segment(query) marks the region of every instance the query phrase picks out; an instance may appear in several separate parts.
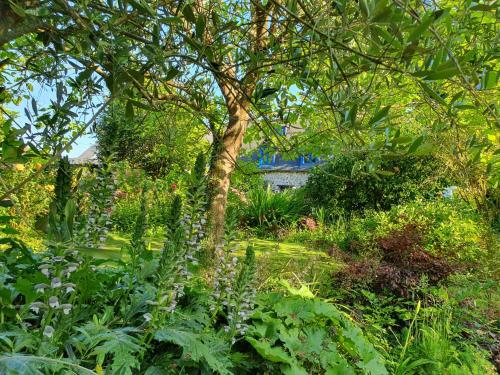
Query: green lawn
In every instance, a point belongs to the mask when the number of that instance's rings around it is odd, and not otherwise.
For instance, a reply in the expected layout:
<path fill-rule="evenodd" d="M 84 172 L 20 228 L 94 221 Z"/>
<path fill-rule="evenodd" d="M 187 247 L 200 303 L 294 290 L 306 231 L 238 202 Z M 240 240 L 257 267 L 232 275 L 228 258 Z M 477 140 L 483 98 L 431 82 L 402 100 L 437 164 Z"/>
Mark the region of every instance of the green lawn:
<path fill-rule="evenodd" d="M 236 255 L 240 257 L 244 256 L 247 245 L 253 245 L 258 263 L 258 284 L 262 285 L 272 280 L 285 279 L 292 281 L 313 283 L 341 267 L 341 263 L 329 256 L 323 251 L 311 249 L 302 244 L 280 242 L 253 238 L 248 240 L 236 241 Z M 80 249 L 86 253 L 102 259 L 120 259 L 124 254 L 120 250 L 130 242 L 126 235 L 111 232 L 101 249 L 92 249 L 88 248 Z M 152 251 L 161 250 L 163 239 L 159 236 L 147 238 L 146 242 Z"/>

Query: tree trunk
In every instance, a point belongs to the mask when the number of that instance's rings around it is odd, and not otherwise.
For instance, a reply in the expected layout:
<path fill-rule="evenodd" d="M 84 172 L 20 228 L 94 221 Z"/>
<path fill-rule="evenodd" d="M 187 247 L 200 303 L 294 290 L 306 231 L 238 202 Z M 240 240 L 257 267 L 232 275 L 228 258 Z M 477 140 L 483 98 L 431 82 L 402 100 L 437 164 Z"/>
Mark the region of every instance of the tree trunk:
<path fill-rule="evenodd" d="M 212 196 L 209 213 L 209 220 L 213 245 L 219 244 L 223 238 L 224 234 L 224 226 L 226 207 L 231 175 L 235 168 L 235 164 L 240 151 L 244 135 L 248 125 L 250 117 L 248 111 L 249 107 L 249 103 L 246 99 L 234 97 L 230 98 L 226 97 L 226 101 L 228 109 L 229 115 L 228 125 L 223 135 L 221 143 L 217 153 L 215 163 L 211 172 L 210 181 L 212 188 Z"/>

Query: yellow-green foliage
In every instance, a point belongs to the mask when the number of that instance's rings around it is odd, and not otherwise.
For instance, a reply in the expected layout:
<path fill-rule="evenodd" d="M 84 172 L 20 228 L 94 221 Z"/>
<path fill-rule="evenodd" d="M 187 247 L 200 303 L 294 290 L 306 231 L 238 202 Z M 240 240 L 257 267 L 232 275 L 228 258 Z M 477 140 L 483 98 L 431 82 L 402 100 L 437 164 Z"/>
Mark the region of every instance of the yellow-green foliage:
<path fill-rule="evenodd" d="M 14 206 L 8 208 L 0 207 L 0 215 L 6 215 L 14 217 L 10 224 L 18 233 L 11 236 L 19 239 L 35 250 L 42 248 L 43 236 L 43 230 L 45 226 L 49 206 L 54 192 L 53 175 L 52 171 L 41 176 L 33 178 L 10 196 Z M 21 164 L 13 164 L 1 171 L 3 181 L 8 181 L 10 187 L 18 184 L 42 166 L 39 160 Z M 6 186 L 1 186 L 0 191 L 5 191 Z"/>
<path fill-rule="evenodd" d="M 324 246 L 336 246 L 346 251 L 364 254 L 377 250 L 377 239 L 385 236 L 394 231 L 402 230 L 406 225 L 411 224 L 417 225 L 421 229 L 422 237 L 422 244 L 426 250 L 435 255 L 441 255 L 451 260 L 470 264 L 495 257 L 496 250 L 492 230 L 479 214 L 463 202 L 457 201 L 448 201 L 440 199 L 432 201 L 417 201 L 403 205 L 395 206 L 386 212 L 370 210 L 349 220 L 340 219 L 313 232 L 292 232 L 287 240 L 305 242 L 321 241 Z"/>

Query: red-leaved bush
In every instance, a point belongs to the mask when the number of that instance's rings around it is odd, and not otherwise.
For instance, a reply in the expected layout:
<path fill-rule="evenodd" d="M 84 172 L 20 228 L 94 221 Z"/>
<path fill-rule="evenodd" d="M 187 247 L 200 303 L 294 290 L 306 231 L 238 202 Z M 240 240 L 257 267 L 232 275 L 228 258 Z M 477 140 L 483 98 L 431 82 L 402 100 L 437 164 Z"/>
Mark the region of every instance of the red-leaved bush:
<path fill-rule="evenodd" d="M 419 285 L 422 277 L 426 277 L 428 284 L 434 285 L 452 273 L 452 266 L 443 259 L 430 254 L 422 247 L 422 229 L 413 224 L 408 224 L 402 229 L 389 234 L 376 240 L 379 250 L 379 254 L 371 254 L 371 256 L 356 260 L 351 258 L 346 261 L 347 265 L 344 269 L 334 275 L 335 279 L 345 287 L 350 288 L 360 287 L 376 291 L 382 291 L 387 290 L 404 297 L 408 297 Z"/>

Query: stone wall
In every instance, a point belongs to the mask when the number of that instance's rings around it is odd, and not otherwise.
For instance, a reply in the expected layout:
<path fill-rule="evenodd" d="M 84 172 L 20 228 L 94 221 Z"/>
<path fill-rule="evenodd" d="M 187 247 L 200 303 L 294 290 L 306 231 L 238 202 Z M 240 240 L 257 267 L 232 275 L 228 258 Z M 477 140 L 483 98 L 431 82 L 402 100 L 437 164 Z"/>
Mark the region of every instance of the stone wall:
<path fill-rule="evenodd" d="M 268 172 L 264 174 L 264 182 L 268 185 L 270 185 L 273 191 L 281 191 L 288 188 L 296 188 L 304 186 L 308 180 L 309 174 L 308 172 Z"/>

